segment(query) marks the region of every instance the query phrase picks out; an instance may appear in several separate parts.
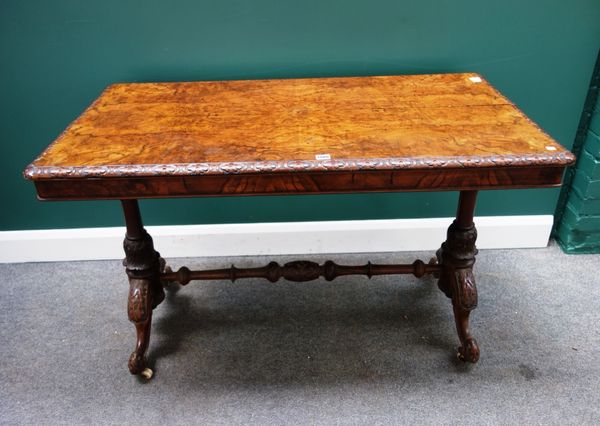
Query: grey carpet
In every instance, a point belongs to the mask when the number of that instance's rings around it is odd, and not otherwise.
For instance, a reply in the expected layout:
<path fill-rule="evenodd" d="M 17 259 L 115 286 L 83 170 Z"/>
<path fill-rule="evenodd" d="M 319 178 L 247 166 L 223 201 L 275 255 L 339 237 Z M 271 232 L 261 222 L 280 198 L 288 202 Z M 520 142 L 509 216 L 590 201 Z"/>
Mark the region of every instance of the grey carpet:
<path fill-rule="evenodd" d="M 344 277 L 331 282 L 292 283 L 251 280 L 193 283 L 173 294 L 156 310 L 149 354 L 157 374 L 147 383 L 129 375 L 125 364 L 134 344 L 134 329 L 125 316 L 127 285 L 120 261 L 106 261 L 0 265 L 0 423 L 5 424 L 370 424 L 600 424 L 600 255 L 567 256 L 554 245 L 545 249 L 480 251 L 476 265 L 480 304 L 472 315 L 472 328 L 483 352 L 479 364 L 471 367 L 455 361 L 454 354 L 458 341 L 454 327 L 450 302 L 436 287 L 433 278 L 393 277 Z M 232 261 L 245 266 L 261 266 L 267 259 L 254 257 L 237 259 L 176 259 L 171 262 L 175 268 L 184 264 L 197 268 L 228 266 Z M 417 255 L 427 261 L 431 252 L 369 255 L 378 262 L 411 262 Z M 363 263 L 365 255 L 307 256 L 318 261 L 331 257 L 341 263 Z"/>

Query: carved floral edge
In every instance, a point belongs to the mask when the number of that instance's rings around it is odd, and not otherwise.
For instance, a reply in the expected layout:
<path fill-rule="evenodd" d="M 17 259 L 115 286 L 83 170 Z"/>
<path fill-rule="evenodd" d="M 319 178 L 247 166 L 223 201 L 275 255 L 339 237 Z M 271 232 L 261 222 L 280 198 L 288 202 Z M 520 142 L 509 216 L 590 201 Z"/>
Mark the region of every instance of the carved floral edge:
<path fill-rule="evenodd" d="M 522 166 L 565 166 L 575 162 L 575 156 L 567 151 L 552 154 L 509 155 L 454 157 L 425 157 L 324 160 L 320 161 L 306 160 L 239 162 L 158 164 L 115 165 L 97 166 L 37 166 L 31 163 L 24 171 L 24 177 L 31 180 L 54 179 L 85 178 L 184 176 L 272 173 L 350 171 L 428 169 L 449 168 L 447 169 L 468 168 Z"/>

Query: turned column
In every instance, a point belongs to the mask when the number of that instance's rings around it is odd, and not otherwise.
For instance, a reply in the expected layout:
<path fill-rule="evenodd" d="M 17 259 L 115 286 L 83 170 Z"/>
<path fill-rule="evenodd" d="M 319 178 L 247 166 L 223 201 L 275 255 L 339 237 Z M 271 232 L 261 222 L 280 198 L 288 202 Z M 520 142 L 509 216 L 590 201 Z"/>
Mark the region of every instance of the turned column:
<path fill-rule="evenodd" d="M 477 292 L 473 269 L 477 252 L 475 244 L 477 233 L 473 220 L 474 210 L 476 202 L 477 191 L 460 191 L 456 218 L 447 230 L 447 238 L 437 253 L 438 262 L 441 266 L 440 276 L 438 282 L 438 286 L 452 301 L 456 327 L 461 344 L 457 355 L 461 360 L 474 363 L 478 361 L 480 352 L 476 341 L 472 336 L 469 329 L 469 314 L 477 305 Z"/>
<path fill-rule="evenodd" d="M 124 264 L 130 285 L 127 308 L 129 320 L 134 323 L 137 335 L 136 346 L 129 359 L 128 366 L 131 374 L 142 374 L 147 378 L 152 377 L 152 370 L 147 367 L 146 353 L 149 344 L 151 327 L 152 311 L 164 298 L 164 292 L 160 281 L 161 263 L 159 253 L 154 250 L 152 238 L 144 229 L 137 200 L 121 200 L 125 217 L 126 227 L 126 235 L 124 241 L 124 247 L 125 255 Z"/>

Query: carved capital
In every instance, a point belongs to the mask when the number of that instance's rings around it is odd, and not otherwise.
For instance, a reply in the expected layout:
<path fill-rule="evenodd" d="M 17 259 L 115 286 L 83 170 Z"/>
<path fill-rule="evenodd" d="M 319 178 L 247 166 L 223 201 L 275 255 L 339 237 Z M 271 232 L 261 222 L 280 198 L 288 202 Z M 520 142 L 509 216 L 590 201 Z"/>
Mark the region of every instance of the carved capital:
<path fill-rule="evenodd" d="M 465 264 L 460 266 L 468 267 L 472 264 L 478 251 L 475 245 L 477 237 L 477 232 L 474 225 L 468 228 L 459 228 L 456 223 L 456 221 L 454 221 L 447 230 L 447 239 L 442 245 L 442 255 L 444 259 L 442 263 L 452 263 Z"/>
<path fill-rule="evenodd" d="M 140 272 L 149 271 L 156 269 L 158 272 L 160 255 L 154 249 L 154 244 L 152 241 L 152 237 L 145 230 L 142 238 L 136 239 L 130 238 L 126 236 L 123 242 L 123 248 L 125 251 L 125 259 L 124 264 L 127 269 L 127 273 L 135 275 Z"/>

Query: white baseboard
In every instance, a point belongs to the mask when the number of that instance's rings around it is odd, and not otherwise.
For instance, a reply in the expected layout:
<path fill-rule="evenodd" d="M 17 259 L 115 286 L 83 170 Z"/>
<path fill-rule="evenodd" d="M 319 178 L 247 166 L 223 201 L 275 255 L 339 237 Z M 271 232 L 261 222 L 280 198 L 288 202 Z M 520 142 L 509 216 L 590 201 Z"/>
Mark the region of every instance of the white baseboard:
<path fill-rule="evenodd" d="M 293 254 L 310 254 L 436 250 L 444 239 L 446 230 L 453 218 L 430 218 L 424 219 L 300 222 L 243 224 L 156 226 L 146 227 L 155 240 L 155 248 L 166 258 Z M 125 231 L 123 227 L 9 231 L 0 232 L 0 263 L 116 259 L 123 257 L 122 242 Z M 497 216 L 477 217 L 475 221 L 478 231 L 477 245 L 479 249 L 545 247 L 548 242 L 553 222 L 552 215 L 532 215 L 528 216 Z"/>

